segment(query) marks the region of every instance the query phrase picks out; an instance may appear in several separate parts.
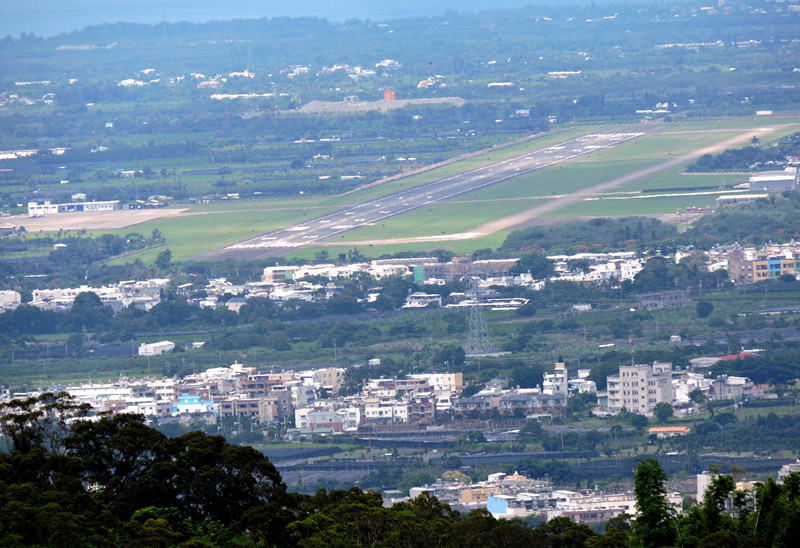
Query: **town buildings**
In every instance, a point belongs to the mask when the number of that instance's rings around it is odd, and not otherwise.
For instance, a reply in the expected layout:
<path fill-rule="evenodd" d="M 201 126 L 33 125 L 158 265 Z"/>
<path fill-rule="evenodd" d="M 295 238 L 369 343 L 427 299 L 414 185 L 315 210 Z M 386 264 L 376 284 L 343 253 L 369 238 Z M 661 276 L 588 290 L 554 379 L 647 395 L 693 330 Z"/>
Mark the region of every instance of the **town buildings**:
<path fill-rule="evenodd" d="M 741 401 L 748 398 L 763 398 L 765 394 L 755 386 L 749 378 L 722 374 L 712 378 L 700 372 L 689 370 L 674 370 L 670 362 L 655 362 L 651 365 L 620 365 L 618 375 L 607 376 L 607 394 L 598 394 L 598 401 L 602 403 L 594 412 L 599 415 L 617 413 L 623 409 L 633 413 L 652 416 L 656 405 L 660 403 L 668 403 L 680 414 L 692 414 L 695 410 L 694 392 L 698 391 L 711 401 L 732 400 Z M 701 369 L 722 359 L 728 359 L 728 356 L 693 360 Z M 739 354 L 730 356 L 735 359 Z"/>
<path fill-rule="evenodd" d="M 84 285 L 74 288 L 36 289 L 32 291 L 32 299 L 29 305 L 45 310 L 65 311 L 71 309 L 76 297 L 81 293 L 90 292 L 95 293 L 104 305 L 110 307 L 115 313 L 123 308 L 131 306 L 145 310 L 148 310 L 160 302 L 162 289 L 168 285 L 170 279 L 149 279 L 140 281 L 123 281 L 111 286 L 90 287 Z"/>
<path fill-rule="evenodd" d="M 525 518 L 536 515 L 547 520 L 563 516 L 581 523 L 603 523 L 616 516 L 623 514 L 637 514 L 635 494 L 631 491 L 605 492 L 594 490 L 574 491 L 554 488 L 547 478 L 529 478 L 516 472 L 512 474 L 498 473 L 489 474 L 486 480 L 472 483 L 461 481 L 437 481 L 431 484 L 413 487 L 409 491 L 410 499 L 426 493 L 463 512 L 483 507 L 497 519 Z M 667 492 L 667 499 L 672 508 L 680 508 L 683 498 L 678 492 Z"/>
<path fill-rule="evenodd" d="M 746 285 L 769 279 L 776 279 L 785 275 L 797 276 L 800 271 L 800 243 L 791 242 L 787 244 L 771 244 L 760 248 L 736 246 L 727 253 L 728 268 L 731 280 L 738 285 Z"/>

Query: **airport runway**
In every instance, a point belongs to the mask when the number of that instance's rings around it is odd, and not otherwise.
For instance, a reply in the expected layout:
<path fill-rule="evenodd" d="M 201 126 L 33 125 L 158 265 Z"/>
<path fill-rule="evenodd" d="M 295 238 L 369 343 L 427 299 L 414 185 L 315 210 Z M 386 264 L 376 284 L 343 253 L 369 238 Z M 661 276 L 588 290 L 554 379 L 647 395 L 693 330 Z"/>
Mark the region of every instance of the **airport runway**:
<path fill-rule="evenodd" d="M 490 164 L 422 185 L 393 193 L 327 214 L 307 221 L 258 236 L 203 255 L 203 258 L 254 257 L 276 256 L 284 253 L 286 249 L 314 244 L 342 233 L 375 223 L 426 206 L 444 201 L 459 195 L 499 183 L 509 179 L 617 145 L 643 135 L 641 132 L 591 133 L 515 157 Z"/>

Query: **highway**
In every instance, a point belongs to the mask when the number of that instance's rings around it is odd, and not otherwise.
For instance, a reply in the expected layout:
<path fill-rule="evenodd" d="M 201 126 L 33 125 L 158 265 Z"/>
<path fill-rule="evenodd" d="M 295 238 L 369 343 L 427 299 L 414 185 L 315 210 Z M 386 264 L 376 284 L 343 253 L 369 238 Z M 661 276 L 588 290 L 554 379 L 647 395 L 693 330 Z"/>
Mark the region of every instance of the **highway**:
<path fill-rule="evenodd" d="M 375 223 L 426 206 L 442 202 L 456 196 L 496 184 L 521 175 L 535 171 L 604 149 L 609 148 L 642 135 L 636 132 L 610 132 L 584 135 L 565 141 L 438 180 L 360 203 L 313 219 L 254 237 L 223 248 L 210 254 L 224 257 L 247 256 L 267 256 L 280 254 L 288 248 L 294 248 L 313 244 L 345 232 Z"/>

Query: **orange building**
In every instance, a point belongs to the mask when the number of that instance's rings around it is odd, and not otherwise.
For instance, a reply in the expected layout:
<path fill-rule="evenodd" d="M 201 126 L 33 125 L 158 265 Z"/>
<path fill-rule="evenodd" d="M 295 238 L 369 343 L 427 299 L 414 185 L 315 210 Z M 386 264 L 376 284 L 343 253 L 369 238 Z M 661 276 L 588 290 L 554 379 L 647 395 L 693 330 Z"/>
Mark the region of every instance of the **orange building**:
<path fill-rule="evenodd" d="M 384 100 L 388 101 L 392 101 L 396 100 L 396 95 L 394 91 L 392 89 L 386 88 L 384 91 Z"/>

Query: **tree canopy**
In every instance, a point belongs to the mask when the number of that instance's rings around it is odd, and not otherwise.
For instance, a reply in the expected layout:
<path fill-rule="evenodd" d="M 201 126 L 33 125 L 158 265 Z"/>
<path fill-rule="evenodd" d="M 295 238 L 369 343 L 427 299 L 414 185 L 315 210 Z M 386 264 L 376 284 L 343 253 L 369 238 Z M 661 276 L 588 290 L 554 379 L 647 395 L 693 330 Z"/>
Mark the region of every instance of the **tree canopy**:
<path fill-rule="evenodd" d="M 277 470 L 266 456 L 250 447 L 229 445 L 221 437 L 192 432 L 171 439 L 148 427 L 141 416 L 123 414 L 82 419 L 89 410 L 62 393 L 2 404 L 2 432 L 9 444 L 9 452 L 0 454 L 0 546 L 110 546 L 365 547 L 470 547 L 483 548 L 517 546 L 573 547 L 730 546 L 794 546 L 800 513 L 800 474 L 790 474 L 782 485 L 770 480 L 757 485 L 754 495 L 735 490 L 732 477 L 715 472 L 702 505 L 677 515 L 666 500 L 666 475 L 656 459 L 642 460 L 633 472 L 637 514 L 632 525 L 629 515 L 610 519 L 602 535 L 563 516 L 535 525 L 519 520 L 497 520 L 483 508 L 463 514 L 427 494 L 386 508 L 379 493 L 356 488 L 328 491 L 321 489 L 312 496 L 288 492 Z M 565 463 L 532 459 L 519 470 L 533 476 L 547 474 L 560 481 L 570 481 L 570 467 Z M 535 422 L 524 433 L 536 440 L 544 434 Z"/>

